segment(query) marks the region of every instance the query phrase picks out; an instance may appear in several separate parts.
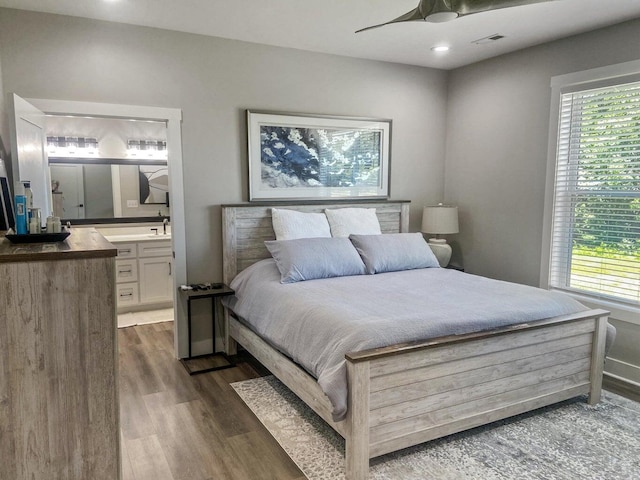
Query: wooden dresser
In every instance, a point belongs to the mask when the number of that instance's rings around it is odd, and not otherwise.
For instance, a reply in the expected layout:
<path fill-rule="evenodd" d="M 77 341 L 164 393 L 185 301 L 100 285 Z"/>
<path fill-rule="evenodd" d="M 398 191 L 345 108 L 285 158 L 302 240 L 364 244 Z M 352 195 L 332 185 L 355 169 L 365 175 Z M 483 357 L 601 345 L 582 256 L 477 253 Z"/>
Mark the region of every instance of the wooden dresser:
<path fill-rule="evenodd" d="M 16 480 L 116 480 L 121 478 L 117 376 L 116 312 L 115 301 L 115 247 L 94 229 L 74 229 L 66 241 L 57 243 L 13 245 L 5 238 L 0 236 L 0 478 Z"/>

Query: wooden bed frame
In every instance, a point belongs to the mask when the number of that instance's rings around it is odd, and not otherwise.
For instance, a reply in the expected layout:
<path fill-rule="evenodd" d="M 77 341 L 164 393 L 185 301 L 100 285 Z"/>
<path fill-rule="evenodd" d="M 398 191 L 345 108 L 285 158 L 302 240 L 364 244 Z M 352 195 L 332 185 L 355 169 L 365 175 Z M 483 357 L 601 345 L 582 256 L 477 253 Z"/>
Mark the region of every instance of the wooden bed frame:
<path fill-rule="evenodd" d="M 230 312 L 225 312 L 225 351 L 232 355 L 239 343 L 319 415 L 346 440 L 346 480 L 359 480 L 368 478 L 369 459 L 414 445 L 535 409 L 583 394 L 588 394 L 588 403 L 594 404 L 600 401 L 606 330 L 608 312 L 601 310 L 590 311 L 492 330 L 350 353 L 346 355 L 348 378 L 348 409 L 346 418 L 338 423 L 332 420 L 330 402 L 313 377 L 264 341 Z M 383 233 L 408 232 L 409 202 L 298 204 L 251 204 L 222 206 L 224 282 L 228 284 L 240 271 L 259 260 L 270 256 L 263 242 L 275 238 L 271 223 L 270 207 L 280 207 L 307 212 L 322 212 L 326 208 L 363 207 L 376 208 Z"/>

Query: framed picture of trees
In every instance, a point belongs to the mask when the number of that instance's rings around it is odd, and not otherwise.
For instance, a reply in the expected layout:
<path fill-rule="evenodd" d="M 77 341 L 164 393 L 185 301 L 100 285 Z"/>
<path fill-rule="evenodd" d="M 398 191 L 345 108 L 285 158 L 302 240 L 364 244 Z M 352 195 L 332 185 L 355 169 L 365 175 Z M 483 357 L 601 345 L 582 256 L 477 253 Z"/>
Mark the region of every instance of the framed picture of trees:
<path fill-rule="evenodd" d="M 362 198 L 389 198 L 391 120 L 352 117 L 247 111 L 249 174 L 249 201 L 280 200 L 308 200 Z"/>

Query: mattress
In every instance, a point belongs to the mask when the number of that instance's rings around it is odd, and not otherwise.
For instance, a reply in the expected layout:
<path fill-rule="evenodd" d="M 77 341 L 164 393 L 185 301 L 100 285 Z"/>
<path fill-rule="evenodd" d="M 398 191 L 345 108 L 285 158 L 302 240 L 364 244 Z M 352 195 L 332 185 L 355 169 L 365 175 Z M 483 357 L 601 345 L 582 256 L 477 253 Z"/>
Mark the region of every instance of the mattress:
<path fill-rule="evenodd" d="M 485 330 L 584 311 L 588 308 L 567 295 L 528 286 L 495 280 L 442 268 L 428 268 L 371 275 L 359 275 L 306 281 L 288 284 L 280 284 L 280 274 L 272 258 L 256 263 L 237 275 L 230 285 L 236 292 L 235 296 L 225 298 L 223 302 L 253 330 L 274 347 L 289 357 L 316 378 L 321 388 L 332 402 L 334 421 L 345 417 L 347 405 L 346 353 L 407 342 Z"/>

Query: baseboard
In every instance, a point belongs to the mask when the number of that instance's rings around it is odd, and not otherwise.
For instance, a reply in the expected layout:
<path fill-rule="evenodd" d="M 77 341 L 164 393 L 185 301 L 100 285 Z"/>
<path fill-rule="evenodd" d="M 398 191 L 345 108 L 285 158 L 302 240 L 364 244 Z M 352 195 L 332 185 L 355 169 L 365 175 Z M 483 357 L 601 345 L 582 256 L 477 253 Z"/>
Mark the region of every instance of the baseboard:
<path fill-rule="evenodd" d="M 640 384 L 622 378 L 605 372 L 603 376 L 603 388 L 607 390 L 638 402 L 640 402 Z"/>
<path fill-rule="evenodd" d="M 604 367 L 605 373 L 619 378 L 625 381 L 637 384 L 640 384 L 640 366 L 639 366 L 613 358 L 607 356 Z"/>

